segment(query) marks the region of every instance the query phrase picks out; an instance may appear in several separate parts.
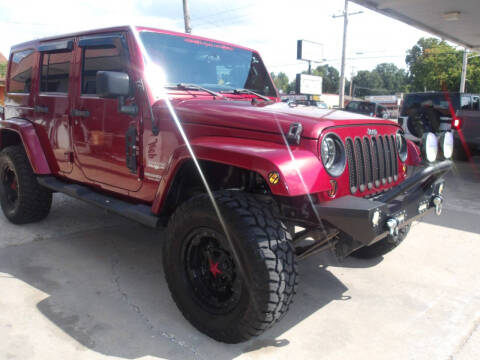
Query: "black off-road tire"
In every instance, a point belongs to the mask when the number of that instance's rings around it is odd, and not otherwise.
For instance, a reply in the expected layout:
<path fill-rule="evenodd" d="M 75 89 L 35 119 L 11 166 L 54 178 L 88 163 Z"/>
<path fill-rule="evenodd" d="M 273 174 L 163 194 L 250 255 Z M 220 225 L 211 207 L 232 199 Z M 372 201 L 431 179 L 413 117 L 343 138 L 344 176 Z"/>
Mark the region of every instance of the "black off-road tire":
<path fill-rule="evenodd" d="M 48 216 L 51 207 L 52 199 L 52 192 L 39 185 L 34 174 L 23 146 L 8 146 L 0 152 L 0 201 L 3 212 L 9 221 L 15 224 L 25 224 L 39 221 Z M 8 189 L 4 181 L 7 170 L 10 176 L 15 177 L 15 186 L 17 194 L 15 201 L 7 196 Z"/>
<path fill-rule="evenodd" d="M 397 237 L 395 238 L 389 235 L 385 238 L 369 246 L 363 247 L 353 252 L 351 256 L 358 258 L 365 259 L 372 259 L 384 255 L 388 253 L 398 246 L 406 237 L 410 229 L 411 225 L 410 224 L 400 229 Z"/>
<path fill-rule="evenodd" d="M 221 191 L 214 194 L 215 199 L 239 257 L 249 273 L 252 281 L 248 287 L 245 276 L 240 273 L 238 263 L 233 259 L 230 264 L 235 271 L 236 290 L 225 310 L 210 307 L 200 295 L 197 285 L 189 275 L 190 261 L 188 256 L 190 247 L 194 240 L 200 243 L 201 235 L 208 239 L 211 235 L 227 255 L 233 257 L 231 248 L 210 199 L 207 195 L 200 195 L 183 202 L 171 217 L 168 226 L 168 237 L 163 249 L 163 262 L 166 279 L 174 300 L 183 314 L 198 330 L 219 341 L 229 343 L 240 343 L 262 333 L 283 317 L 288 310 L 295 293 L 297 275 L 295 253 L 290 243 L 291 237 L 284 224 L 272 215 L 271 207 L 251 195 L 236 191 Z M 210 275 L 208 271 L 203 273 L 208 280 Z M 200 234 L 191 240 L 196 233 Z"/>

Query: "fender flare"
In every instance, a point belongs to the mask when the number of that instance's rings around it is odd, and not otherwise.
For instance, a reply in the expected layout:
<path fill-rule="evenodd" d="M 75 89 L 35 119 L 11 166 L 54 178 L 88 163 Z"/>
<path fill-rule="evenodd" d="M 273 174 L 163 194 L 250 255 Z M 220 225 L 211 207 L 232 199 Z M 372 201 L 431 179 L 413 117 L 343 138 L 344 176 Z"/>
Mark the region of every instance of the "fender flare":
<path fill-rule="evenodd" d="M 420 148 L 412 141 L 411 140 L 407 140 L 407 148 L 408 154 L 406 164 L 410 166 L 419 166 L 422 162 L 422 157 Z"/>
<path fill-rule="evenodd" d="M 330 190 L 329 176 L 325 171 L 319 158 L 312 152 L 304 149 L 292 148 L 291 152 L 282 144 L 256 140 L 224 137 L 204 137 L 192 140 L 191 147 L 198 160 L 203 160 L 225 164 L 253 171 L 262 176 L 270 188 L 272 194 L 282 196 L 298 196 Z M 170 161 L 167 173 L 162 179 L 158 188 L 151 210 L 156 214 L 160 211 L 167 196 L 170 187 L 183 163 L 191 159 L 187 146 L 183 145 L 175 150 Z M 273 171 L 280 173 L 280 181 L 276 184 L 270 184 L 268 180 L 268 174 Z M 292 162 L 292 156 L 296 161 Z"/>
<path fill-rule="evenodd" d="M 51 174 L 51 170 L 33 124 L 27 120 L 15 118 L 0 121 L 0 149 L 3 148 L 2 140 L 4 132 L 14 132 L 19 136 L 26 152 L 34 173 L 40 175 L 46 175 Z"/>

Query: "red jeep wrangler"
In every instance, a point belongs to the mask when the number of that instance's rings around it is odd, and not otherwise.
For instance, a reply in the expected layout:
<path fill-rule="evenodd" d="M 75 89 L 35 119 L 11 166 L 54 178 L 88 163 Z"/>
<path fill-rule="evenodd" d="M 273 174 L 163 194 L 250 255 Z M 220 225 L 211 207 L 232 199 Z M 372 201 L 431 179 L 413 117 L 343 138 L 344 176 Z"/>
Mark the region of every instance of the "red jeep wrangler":
<path fill-rule="evenodd" d="M 218 340 L 231 343 L 244 341 L 268 329 L 287 312 L 296 290 L 296 261 L 322 251 L 331 250 L 338 256 L 376 257 L 386 253 L 398 245 L 408 233 L 411 222 L 434 210 L 439 214 L 442 206 L 443 175 L 451 168 L 452 141 L 450 132 L 438 139 L 431 133 L 424 136 L 422 150 L 406 139 L 400 127 L 389 121 L 341 111 L 306 107 L 296 108 L 282 103 L 259 54 L 253 50 L 206 38 L 143 27 L 117 27 L 31 41 L 14 46 L 11 51 L 8 70 L 6 107 L 1 109 L 0 134 L 0 199 L 5 216 L 16 225 L 42 220 L 49 214 L 53 192 L 61 192 L 104 208 L 151 227 L 167 226 L 163 257 L 164 270 L 173 298 L 186 318 L 201 331 Z M 407 165 L 416 167 L 416 171 L 407 171 Z"/>

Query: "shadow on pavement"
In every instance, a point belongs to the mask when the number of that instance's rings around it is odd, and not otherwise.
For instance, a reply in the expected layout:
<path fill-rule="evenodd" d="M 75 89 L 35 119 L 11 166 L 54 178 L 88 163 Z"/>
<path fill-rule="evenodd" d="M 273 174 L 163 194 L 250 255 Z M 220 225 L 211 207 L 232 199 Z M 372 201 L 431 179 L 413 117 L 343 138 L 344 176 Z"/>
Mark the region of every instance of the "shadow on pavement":
<path fill-rule="evenodd" d="M 112 215 L 95 220 L 96 209 L 65 200 L 53 212 L 55 219 L 30 226 L 27 235 L 38 231 L 43 235 L 19 246 L 7 246 L 0 250 L 0 272 L 7 273 L 46 293 L 46 298 L 37 304 L 39 311 L 66 334 L 85 347 L 101 354 L 133 359 L 149 355 L 172 359 L 203 358 L 228 359 L 263 348 L 288 346 L 290 342 L 285 333 L 332 301 L 348 301 L 347 287 L 329 271 L 329 267 L 365 268 L 377 265 L 383 259 L 363 260 L 348 258 L 340 262 L 329 254 L 314 256 L 300 263 L 299 268 L 301 279 L 295 302 L 283 320 L 263 335 L 246 343 L 235 345 L 228 345 L 216 342 L 200 333 L 185 320 L 172 301 L 164 279 L 161 258 L 163 233 L 154 231 Z M 445 195 L 447 203 L 443 217 L 430 216 L 424 221 L 480 234 L 480 202 L 479 181 L 476 176 L 478 161 L 473 164 L 458 163 L 454 172 L 448 175 Z M 87 218 L 93 225 L 90 230 L 76 228 L 75 223 Z M 12 235 L 23 233 L 8 226 Z M 56 231 L 58 223 L 65 223 L 61 231 Z"/>
<path fill-rule="evenodd" d="M 348 290 L 342 282 L 330 273 L 327 266 L 370 267 L 379 262 L 348 259 L 340 263 L 327 254 L 307 259 L 299 265 L 301 280 L 295 301 L 285 318 L 264 334 L 246 343 L 235 345 L 228 345 L 216 342 L 200 333 L 185 320 L 171 299 L 164 277 L 161 259 L 163 234 L 127 221 L 118 224 L 55 238 L 46 238 L 19 246 L 10 246 L 0 250 L 0 272 L 7 273 L 46 293 L 47 297 L 36 305 L 44 316 L 83 346 L 102 354 L 132 359 L 149 355 L 172 359 L 207 358 L 227 359 L 262 348 L 288 346 L 289 340 L 282 334 L 334 300 L 350 300 L 344 294 Z M 88 206 L 77 211 L 89 211 Z"/>

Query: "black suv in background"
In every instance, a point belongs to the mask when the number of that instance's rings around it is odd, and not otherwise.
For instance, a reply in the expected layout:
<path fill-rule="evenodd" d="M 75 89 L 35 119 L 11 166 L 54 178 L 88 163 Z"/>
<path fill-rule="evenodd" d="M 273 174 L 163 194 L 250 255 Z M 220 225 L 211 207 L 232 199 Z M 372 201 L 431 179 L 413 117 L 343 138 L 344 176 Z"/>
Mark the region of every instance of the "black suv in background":
<path fill-rule="evenodd" d="M 456 153 L 463 154 L 480 150 L 480 95 L 476 94 L 453 92 L 426 92 L 424 93 L 414 93 L 406 94 L 400 112 L 399 123 L 405 131 L 407 137 L 415 141 L 419 141 L 425 132 L 440 133 L 446 131 L 453 130 L 455 136 L 456 148 Z"/>
<path fill-rule="evenodd" d="M 364 101 L 358 101 L 354 100 L 349 102 L 345 108 L 345 110 L 350 112 L 363 114 L 364 115 L 382 118 L 389 118 L 389 112 L 385 107 L 374 102 Z"/>

